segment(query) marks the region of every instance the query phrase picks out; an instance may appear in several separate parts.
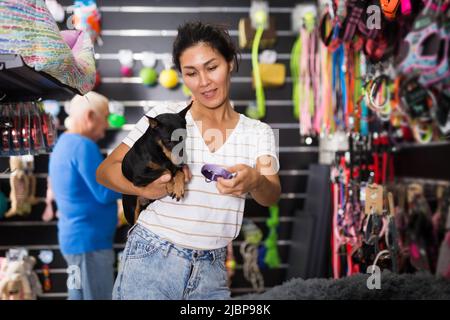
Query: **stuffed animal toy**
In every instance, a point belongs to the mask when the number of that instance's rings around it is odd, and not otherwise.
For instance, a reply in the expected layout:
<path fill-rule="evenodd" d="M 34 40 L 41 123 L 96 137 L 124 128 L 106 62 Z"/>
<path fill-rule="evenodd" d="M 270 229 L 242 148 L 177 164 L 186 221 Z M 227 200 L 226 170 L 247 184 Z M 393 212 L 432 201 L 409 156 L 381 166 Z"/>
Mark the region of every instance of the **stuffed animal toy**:
<path fill-rule="evenodd" d="M 26 215 L 31 213 L 31 205 L 29 201 L 30 197 L 30 179 L 24 170 L 24 166 L 20 157 L 11 156 L 10 161 L 10 167 L 11 171 L 10 180 L 11 194 L 10 192 L 11 207 L 9 211 L 5 214 L 5 218 L 11 217 L 15 215 Z"/>
<path fill-rule="evenodd" d="M 38 201 L 36 197 L 35 198 L 36 192 L 36 185 L 37 181 L 36 178 L 33 173 L 34 171 L 34 157 L 30 155 L 24 155 L 26 156 L 22 156 L 22 161 L 24 165 L 24 169 L 27 176 L 28 176 L 29 182 L 29 195 L 28 202 L 30 205 L 34 205 L 38 203 Z"/>
<path fill-rule="evenodd" d="M 37 276 L 33 269 L 36 262 L 35 257 L 27 256 L 19 260 L 11 261 L 4 257 L 0 262 L 0 300 L 36 300 L 38 295 L 42 294 L 42 289 Z"/>

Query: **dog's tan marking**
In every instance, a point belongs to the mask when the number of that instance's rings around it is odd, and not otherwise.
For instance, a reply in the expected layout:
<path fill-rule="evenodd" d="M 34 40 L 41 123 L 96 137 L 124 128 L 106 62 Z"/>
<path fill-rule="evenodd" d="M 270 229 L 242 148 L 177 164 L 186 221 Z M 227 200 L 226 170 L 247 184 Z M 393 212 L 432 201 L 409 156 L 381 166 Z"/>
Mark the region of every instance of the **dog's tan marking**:
<path fill-rule="evenodd" d="M 165 147 L 161 141 L 162 140 L 158 140 L 157 142 L 160 147 L 162 148 L 163 152 L 168 159 L 172 162 L 173 162 L 172 159 L 171 154 L 173 153 L 170 150 Z"/>
<path fill-rule="evenodd" d="M 179 201 L 184 195 L 185 189 L 184 191 L 185 181 L 185 176 L 183 171 L 182 170 L 178 170 L 173 180 L 174 182 L 174 188 L 173 186 L 174 191 L 173 191 L 176 197 L 177 201 Z"/>
<path fill-rule="evenodd" d="M 147 167 L 153 170 L 156 170 L 161 168 L 161 166 L 160 165 L 155 163 L 151 161 L 147 164 Z"/>

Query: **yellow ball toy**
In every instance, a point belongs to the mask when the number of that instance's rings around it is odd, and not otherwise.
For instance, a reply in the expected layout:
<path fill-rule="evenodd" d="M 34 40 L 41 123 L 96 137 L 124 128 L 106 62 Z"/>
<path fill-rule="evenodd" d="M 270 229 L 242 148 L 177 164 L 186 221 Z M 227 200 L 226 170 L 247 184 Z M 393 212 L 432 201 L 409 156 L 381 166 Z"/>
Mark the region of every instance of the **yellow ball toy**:
<path fill-rule="evenodd" d="M 178 75 L 176 71 L 172 69 L 166 69 L 162 71 L 161 72 L 159 76 L 159 83 L 164 87 L 168 89 L 171 89 L 177 86 L 178 82 Z"/>

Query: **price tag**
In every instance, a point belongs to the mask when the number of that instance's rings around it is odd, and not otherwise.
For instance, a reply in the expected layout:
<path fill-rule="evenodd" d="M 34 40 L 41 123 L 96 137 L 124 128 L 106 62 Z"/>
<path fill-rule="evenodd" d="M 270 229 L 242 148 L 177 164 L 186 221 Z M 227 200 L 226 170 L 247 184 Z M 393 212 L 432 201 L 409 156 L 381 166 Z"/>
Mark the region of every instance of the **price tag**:
<path fill-rule="evenodd" d="M 365 213 L 368 214 L 374 213 L 382 215 L 383 211 L 383 186 L 375 184 L 372 184 L 367 186 L 365 192 L 366 196 L 365 203 Z"/>

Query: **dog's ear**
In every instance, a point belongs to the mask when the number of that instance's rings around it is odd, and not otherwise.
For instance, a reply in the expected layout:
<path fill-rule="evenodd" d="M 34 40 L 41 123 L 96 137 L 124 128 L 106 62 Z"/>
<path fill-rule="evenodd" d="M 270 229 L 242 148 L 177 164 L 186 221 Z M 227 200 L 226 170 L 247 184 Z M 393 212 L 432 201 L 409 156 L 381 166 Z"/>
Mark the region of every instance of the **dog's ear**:
<path fill-rule="evenodd" d="M 157 127 L 159 123 L 157 119 L 156 121 L 156 118 L 153 118 L 146 115 L 147 119 L 148 119 L 149 125 L 151 128 L 155 128 Z"/>
<path fill-rule="evenodd" d="M 191 104 L 185 108 L 178 113 L 179 116 L 183 118 L 185 118 L 188 110 L 190 109 L 191 105 Z"/>

